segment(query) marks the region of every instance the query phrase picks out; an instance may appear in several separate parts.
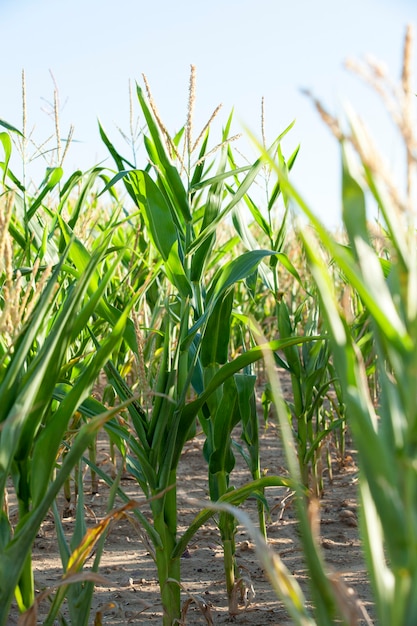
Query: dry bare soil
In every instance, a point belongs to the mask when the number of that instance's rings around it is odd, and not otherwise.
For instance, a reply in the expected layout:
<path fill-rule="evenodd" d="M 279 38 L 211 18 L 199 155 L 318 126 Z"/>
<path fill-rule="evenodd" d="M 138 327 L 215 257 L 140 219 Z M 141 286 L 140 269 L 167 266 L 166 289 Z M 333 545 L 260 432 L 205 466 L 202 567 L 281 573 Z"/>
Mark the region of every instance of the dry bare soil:
<path fill-rule="evenodd" d="M 237 557 L 246 594 L 240 605 L 239 612 L 233 619 L 228 614 L 221 545 L 216 524 L 212 520 L 200 529 L 182 558 L 182 598 L 187 608 L 184 625 L 231 623 L 256 626 L 269 624 L 286 625 L 291 623 L 287 613 L 277 598 L 257 561 L 253 543 L 243 527 L 239 527 L 237 535 Z M 155 566 L 140 534 L 126 518 L 114 523 L 107 538 L 100 571 L 107 581 L 106 586 L 96 586 L 90 620 L 90 625 L 160 624 L 162 614 Z M 354 451 L 350 449 L 343 463 L 333 460 L 333 481 L 325 476 L 325 490 L 320 505 L 320 540 L 329 570 L 337 573 L 352 588 L 371 617 L 373 613 L 369 584 L 363 562 L 358 534 L 357 507 L 357 470 Z M 268 488 L 266 495 L 271 509 L 267 529 L 269 543 L 307 592 L 307 576 L 298 534 L 294 502 L 287 489 Z M 180 533 L 187 527 L 197 511 L 190 499 L 207 500 L 207 470 L 202 453 L 202 436 L 187 444 L 182 457 L 178 475 L 179 517 Z M 34 561 L 36 588 L 39 592 L 57 583 L 63 573 L 56 542 L 52 515 L 45 520 L 35 544 Z M 262 467 L 270 474 L 286 475 L 278 426 L 272 417 L 262 435 Z M 86 480 L 86 515 L 89 526 L 98 522 L 106 514 L 108 487 L 100 482 L 98 493 L 92 496 L 88 474 Z M 250 479 L 243 461 L 238 459 L 232 478 L 233 484 L 238 485 Z M 133 498 L 142 498 L 136 482 L 125 476 L 122 481 L 123 489 Z M 243 508 L 256 520 L 256 502 L 250 499 Z M 40 605 L 37 623 L 42 625 L 48 603 L 47 599 Z M 105 464 L 108 455 L 107 442 L 103 440 L 99 445 L 101 458 Z M 70 534 L 74 526 L 74 518 L 69 516 L 64 519 L 65 530 Z M 14 613 L 9 624 L 17 624 L 17 617 Z"/>

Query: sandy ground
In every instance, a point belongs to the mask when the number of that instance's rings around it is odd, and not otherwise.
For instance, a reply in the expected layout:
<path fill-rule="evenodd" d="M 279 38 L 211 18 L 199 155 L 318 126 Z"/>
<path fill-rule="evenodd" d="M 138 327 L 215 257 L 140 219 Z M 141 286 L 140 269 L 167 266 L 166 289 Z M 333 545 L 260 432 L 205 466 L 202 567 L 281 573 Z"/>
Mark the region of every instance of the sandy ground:
<path fill-rule="evenodd" d="M 283 625 L 291 623 L 285 610 L 273 591 L 257 561 L 252 541 L 243 528 L 239 527 L 236 539 L 238 561 L 246 587 L 248 605 L 241 603 L 238 615 L 231 620 L 228 611 L 223 569 L 222 550 L 216 523 L 212 520 L 200 529 L 182 558 L 183 603 L 193 599 L 205 604 L 206 618 L 195 601 L 190 601 L 184 623 L 188 625 L 237 623 L 258 626 L 266 624 Z M 96 587 L 90 621 L 90 625 L 160 624 L 162 615 L 155 566 L 139 533 L 127 520 L 123 519 L 113 525 L 106 541 L 100 572 L 108 582 Z M 333 461 L 333 481 L 326 477 L 324 494 L 320 504 L 320 540 L 329 569 L 339 573 L 348 586 L 353 588 L 368 613 L 373 616 L 371 594 L 361 554 L 357 518 L 357 471 L 354 451 L 350 449 L 343 464 Z M 266 491 L 270 512 L 267 529 L 269 543 L 306 590 L 307 577 L 298 535 L 294 503 L 290 493 L 284 488 L 275 487 Z M 187 444 L 182 457 L 178 475 L 179 515 L 180 533 L 186 528 L 196 513 L 195 505 L 189 503 L 189 497 L 207 501 L 207 470 L 202 454 L 203 437 L 198 437 Z M 53 518 L 50 514 L 43 524 L 34 548 L 35 583 L 38 592 L 54 585 L 63 574 L 56 543 Z M 286 475 L 277 424 L 271 419 L 267 429 L 262 430 L 262 467 L 270 474 Z M 93 525 L 105 515 L 108 495 L 108 487 L 100 482 L 98 494 L 91 495 L 91 485 L 86 475 L 86 517 L 89 525 Z M 237 465 L 232 477 L 233 484 L 239 485 L 250 479 L 242 459 L 238 459 Z M 140 488 L 127 475 L 122 482 L 123 489 L 133 498 L 140 498 Z M 37 623 L 41 625 L 49 603 L 46 599 L 40 606 Z M 252 499 L 243 506 L 256 520 L 256 503 Z M 108 445 L 104 440 L 99 445 L 101 458 L 106 459 Z M 64 524 L 69 534 L 74 526 L 74 518 L 66 517 Z M 8 623 L 17 624 L 17 617 L 14 611 Z"/>

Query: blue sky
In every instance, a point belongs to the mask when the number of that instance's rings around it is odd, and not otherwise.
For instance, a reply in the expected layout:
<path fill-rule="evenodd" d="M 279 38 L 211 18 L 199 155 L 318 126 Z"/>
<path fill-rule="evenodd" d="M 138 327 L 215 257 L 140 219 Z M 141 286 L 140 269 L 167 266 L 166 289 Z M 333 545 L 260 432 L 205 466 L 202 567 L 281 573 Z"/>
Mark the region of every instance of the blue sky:
<path fill-rule="evenodd" d="M 362 58 L 369 53 L 386 62 L 394 77 L 399 76 L 403 38 L 407 22 L 417 23 L 417 2 L 413 0 L 294 0 L 290 2 L 279 0 L 160 0 L 156 2 L 137 0 L 0 0 L 3 59 L 0 69 L 1 90 L 0 118 L 21 128 L 21 69 L 25 68 L 29 128 L 35 127 L 34 136 L 39 143 L 53 132 L 53 122 L 45 111 L 53 97 L 52 71 L 60 92 L 62 136 L 74 123 L 76 140 L 65 164 L 69 175 L 75 167 L 89 168 L 108 155 L 98 136 L 97 118 L 124 153 L 129 153 L 118 134 L 117 125 L 127 132 L 129 123 L 128 80 L 141 82 L 142 71 L 147 75 L 164 121 L 172 132 L 185 122 L 189 70 L 191 62 L 197 66 L 196 125 L 202 125 L 218 103 L 223 102 L 222 122 L 234 106 L 236 132 L 243 125 L 260 135 L 260 97 L 265 96 L 267 137 L 271 140 L 296 118 L 296 124 L 283 146 L 287 155 L 300 142 L 301 152 L 295 167 L 293 180 L 315 211 L 331 225 L 336 224 L 339 213 L 339 155 L 337 146 L 300 89 L 308 88 L 334 112 L 341 114 L 343 104 L 347 99 L 370 120 L 390 159 L 397 159 L 395 139 L 387 124 L 386 117 L 372 93 L 342 67 L 346 57 Z"/>

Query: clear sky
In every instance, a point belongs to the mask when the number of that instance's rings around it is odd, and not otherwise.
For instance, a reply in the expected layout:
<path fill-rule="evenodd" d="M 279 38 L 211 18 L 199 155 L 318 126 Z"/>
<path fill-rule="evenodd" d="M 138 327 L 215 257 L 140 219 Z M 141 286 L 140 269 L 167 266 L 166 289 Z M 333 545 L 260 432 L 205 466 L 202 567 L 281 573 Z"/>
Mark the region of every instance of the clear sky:
<path fill-rule="evenodd" d="M 62 136 L 74 123 L 76 141 L 65 164 L 68 175 L 75 167 L 88 168 L 109 155 L 98 137 L 97 118 L 126 155 L 128 150 L 121 141 L 117 126 L 127 131 L 129 126 L 128 80 L 141 82 L 142 71 L 147 75 L 164 121 L 172 132 L 185 122 L 189 71 L 191 62 L 197 66 L 196 125 L 203 124 L 217 104 L 223 103 L 222 122 L 234 106 L 237 131 L 243 125 L 260 135 L 260 101 L 265 96 L 267 137 L 271 140 L 296 118 L 296 124 L 283 147 L 287 154 L 300 142 L 302 150 L 295 166 L 293 180 L 315 211 L 331 225 L 336 224 L 339 213 L 339 155 L 337 146 L 300 89 L 308 88 L 334 112 L 341 114 L 343 104 L 347 99 L 371 120 L 391 159 L 398 158 L 385 116 L 369 90 L 342 67 L 346 57 L 362 58 L 369 53 L 386 62 L 394 78 L 400 75 L 402 45 L 406 24 L 410 22 L 417 26 L 417 0 L 206 0 L 116 0 L 0 0 L 2 43 L 0 117 L 21 129 L 21 70 L 25 68 L 29 128 L 35 127 L 35 137 L 39 143 L 53 132 L 53 123 L 46 111 L 54 96 L 50 69 L 58 85 L 62 108 L 61 119 Z"/>

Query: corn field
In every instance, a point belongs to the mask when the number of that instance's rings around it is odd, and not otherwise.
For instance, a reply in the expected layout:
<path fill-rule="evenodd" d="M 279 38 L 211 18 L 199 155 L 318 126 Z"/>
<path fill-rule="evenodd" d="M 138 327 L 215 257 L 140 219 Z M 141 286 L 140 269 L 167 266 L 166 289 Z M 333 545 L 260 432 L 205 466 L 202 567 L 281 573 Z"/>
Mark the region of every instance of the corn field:
<path fill-rule="evenodd" d="M 107 583 L 100 564 L 113 526 L 127 519 L 156 567 L 163 626 L 194 623 L 188 608 L 193 603 L 206 624 L 215 624 L 207 602 L 188 592 L 182 576 L 182 560 L 208 522 L 215 525 L 222 556 L 222 589 L 229 620 L 244 620 L 251 603 L 251 583 L 242 575 L 236 541 L 242 527 L 253 544 L 255 555 L 291 625 L 350 625 L 413 626 L 417 623 L 417 357 L 416 138 L 411 64 L 412 30 L 406 32 L 401 80 L 395 85 L 374 62 L 352 67 L 382 98 L 403 141 L 405 184 L 396 182 L 363 121 L 351 110 L 341 122 L 311 95 L 312 104 L 340 146 L 343 228 L 337 235 L 328 230 L 290 181 L 300 149 L 285 155 L 284 144 L 292 124 L 269 142 L 265 136 L 250 138 L 259 155 L 253 163 L 242 159 L 231 115 L 225 119 L 220 136 L 212 138 L 212 121 L 221 115 L 218 106 L 202 130 L 193 128 L 197 71 L 191 66 L 187 123 L 174 135 L 164 126 L 146 77 L 135 87 L 141 129 L 130 137 L 131 155 L 124 156 L 102 125 L 98 130 L 114 165 L 69 173 L 65 165 L 72 138 L 62 141 L 56 109 L 56 146 L 49 158 L 42 183 L 28 182 L 29 152 L 42 157 L 42 147 L 32 147 L 26 131 L 1 120 L 0 273 L 0 624 L 96 626 L 109 622 L 92 604 L 95 596 Z M 359 534 L 372 600 L 369 615 L 355 590 L 328 566 L 321 536 L 321 502 L 335 471 L 342 472 L 353 449 L 358 470 Z M 272 513 L 271 493 L 286 493 L 294 508 L 307 583 L 302 585 L 267 537 Z M 34 556 L 35 544 L 46 523 L 51 524 L 61 572 L 46 588 L 38 589 Z M 179 500 L 186 488 L 180 465 L 192 449 L 201 461 L 204 497 L 188 500 L 194 517 L 184 528 Z M 263 436 L 273 431 L 282 449 L 282 464 L 273 472 L 264 467 Z M 87 492 L 106 495 L 105 513 L 92 523 L 85 500 Z M 378 219 L 369 219 L 369 204 L 378 206 Z M 64 520 L 68 511 L 74 521 L 70 535 Z M 100 461 L 100 446 L 106 446 L 107 463 Z M 139 614 L 128 623 L 147 623 Z"/>

